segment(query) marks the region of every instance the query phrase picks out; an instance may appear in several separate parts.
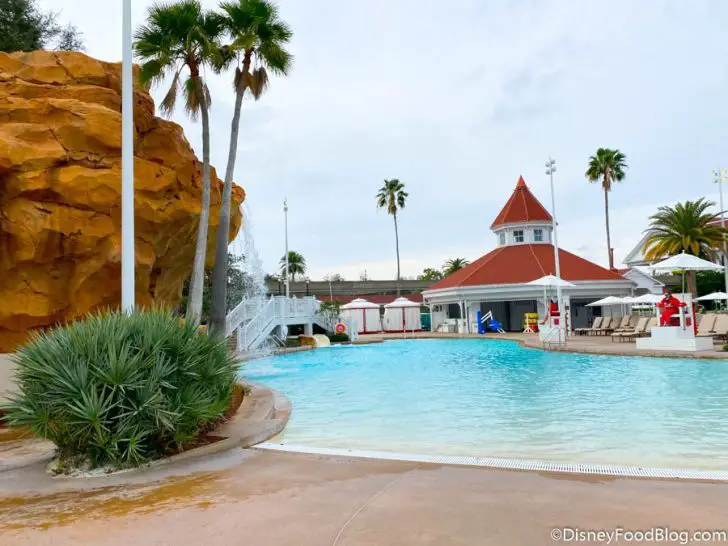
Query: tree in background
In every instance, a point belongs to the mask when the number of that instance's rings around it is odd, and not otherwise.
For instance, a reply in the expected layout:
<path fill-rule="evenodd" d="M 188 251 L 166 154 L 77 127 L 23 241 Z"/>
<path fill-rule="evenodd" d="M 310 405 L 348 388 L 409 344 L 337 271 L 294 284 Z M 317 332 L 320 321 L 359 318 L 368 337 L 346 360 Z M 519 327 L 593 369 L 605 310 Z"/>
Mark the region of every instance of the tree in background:
<path fill-rule="evenodd" d="M 326 275 L 323 279 L 324 281 L 333 282 L 344 282 L 345 280 L 343 276 L 340 274 L 336 273 L 334 274 Z"/>
<path fill-rule="evenodd" d="M 437 281 L 442 279 L 443 275 L 441 271 L 433 268 L 425 268 L 422 273 L 422 274 L 418 276 L 418 280 L 427 281 Z"/>
<path fill-rule="evenodd" d="M 303 256 L 299 253 L 295 251 L 288 251 L 288 270 L 292 281 L 295 282 L 296 275 L 304 275 L 306 271 L 306 262 Z M 281 275 L 285 281 L 286 267 L 286 257 L 285 255 L 280 259 Z"/>
<path fill-rule="evenodd" d="M 216 337 L 224 337 L 226 313 L 226 259 L 230 221 L 232 184 L 237 155 L 241 108 L 246 89 L 256 101 L 263 94 L 269 83 L 268 72 L 279 75 L 285 75 L 290 67 L 293 58 L 286 48 L 292 36 L 292 30 L 279 18 L 277 6 L 267 0 L 237 0 L 224 2 L 220 5 L 225 29 L 232 41 L 229 45 L 223 46 L 218 68 L 223 69 L 230 65 L 235 65 L 234 79 L 235 101 L 231 126 L 228 158 L 218 222 L 212 290 L 212 306 L 210 318 L 210 334 Z"/>
<path fill-rule="evenodd" d="M 227 283 L 228 303 L 227 302 L 226 312 L 230 312 L 243 299 L 245 291 L 246 285 L 255 281 L 247 274 L 243 271 L 242 266 L 244 258 L 228 253 Z M 205 323 L 209 322 L 209 314 L 211 307 L 212 270 L 205 270 L 203 298 L 203 303 L 201 321 Z M 190 280 L 188 279 L 184 284 L 182 294 L 182 298 L 178 307 L 179 313 L 184 314 L 186 308 L 188 303 Z"/>
<path fill-rule="evenodd" d="M 443 266 L 443 272 L 446 277 L 462 269 L 471 263 L 467 259 L 457 257 L 459 258 L 455 258 L 447 260 Z"/>
<path fill-rule="evenodd" d="M 717 251 L 721 249 L 725 238 L 728 231 L 719 225 L 720 215 L 706 210 L 716 204 L 701 197 L 695 201 L 688 201 L 671 206 L 659 206 L 657 213 L 650 217 L 651 223 L 647 230 L 650 234 L 645 244 L 645 259 L 651 262 L 684 252 L 706 259 L 715 260 Z M 695 271 L 689 271 L 688 276 L 688 289 L 694 296 L 697 292 Z"/>
<path fill-rule="evenodd" d="M 696 279 L 697 295 L 700 297 L 712 293 L 725 291 L 725 279 L 723 271 L 698 271 L 696 275 Z"/>
<path fill-rule="evenodd" d="M 61 25 L 59 21 L 59 14 L 55 12 L 44 12 L 37 7 L 37 0 L 0 0 L 0 51 L 6 52 L 23 51 L 30 51 L 44 49 L 54 49 L 68 51 L 84 51 L 84 46 L 82 35 L 72 24 Z"/>
<path fill-rule="evenodd" d="M 608 256 L 608 261 L 610 270 L 614 268 L 613 250 L 611 244 L 609 217 L 609 201 L 608 196 L 614 182 L 621 182 L 625 177 L 624 169 L 627 169 L 626 156 L 618 150 L 614 150 L 605 148 L 599 148 L 594 156 L 590 157 L 588 169 L 585 174 L 586 178 L 591 182 L 595 183 L 600 182 L 604 193 L 605 216 Z"/>
<path fill-rule="evenodd" d="M 135 33 L 135 54 L 142 62 L 138 77 L 143 85 L 160 84 L 166 76 L 172 75 L 171 85 L 160 106 L 161 113 L 168 116 L 174 111 L 181 79 L 186 68 L 188 75 L 183 84 L 186 111 L 193 121 L 200 115 L 202 121 L 203 163 L 201 209 L 186 318 L 198 325 L 201 319 L 210 206 L 210 138 L 209 121 L 210 93 L 202 75 L 204 67 L 214 65 L 219 59 L 219 40 L 223 31 L 222 18 L 214 13 L 203 10 L 198 0 L 182 0 L 177 2 L 153 4 L 148 10 L 146 24 L 139 26 Z"/>
<path fill-rule="evenodd" d="M 404 208 L 408 197 L 408 193 L 404 191 L 404 184 L 397 179 L 385 179 L 384 184 L 380 189 L 376 197 L 377 208 L 386 208 L 388 214 L 393 215 L 394 221 L 397 262 L 397 295 L 400 296 L 400 282 L 401 278 L 400 271 L 400 258 L 398 232 L 397 215 L 398 211 Z"/>
<path fill-rule="evenodd" d="M 332 332 L 334 331 L 334 326 L 339 320 L 343 303 L 334 299 L 333 301 L 327 301 L 321 302 L 318 313 L 319 316 L 322 317 L 323 321 L 326 326 L 327 331 Z"/>

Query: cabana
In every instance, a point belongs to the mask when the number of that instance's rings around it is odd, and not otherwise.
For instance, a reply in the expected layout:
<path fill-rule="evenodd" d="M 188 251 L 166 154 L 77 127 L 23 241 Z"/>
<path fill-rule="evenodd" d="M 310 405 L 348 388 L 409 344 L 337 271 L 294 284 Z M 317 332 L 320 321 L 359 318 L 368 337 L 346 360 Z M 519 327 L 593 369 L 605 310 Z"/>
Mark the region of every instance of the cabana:
<path fill-rule="evenodd" d="M 384 331 L 389 332 L 395 332 L 418 331 L 422 330 L 420 314 L 420 304 L 403 297 L 400 297 L 385 306 L 384 321 L 383 320 Z"/>
<path fill-rule="evenodd" d="M 351 321 L 351 327 L 355 334 L 372 333 L 377 333 L 382 331 L 382 326 L 380 316 L 380 305 L 368 301 L 362 298 L 357 298 L 342 307 L 342 317 L 347 318 Z"/>

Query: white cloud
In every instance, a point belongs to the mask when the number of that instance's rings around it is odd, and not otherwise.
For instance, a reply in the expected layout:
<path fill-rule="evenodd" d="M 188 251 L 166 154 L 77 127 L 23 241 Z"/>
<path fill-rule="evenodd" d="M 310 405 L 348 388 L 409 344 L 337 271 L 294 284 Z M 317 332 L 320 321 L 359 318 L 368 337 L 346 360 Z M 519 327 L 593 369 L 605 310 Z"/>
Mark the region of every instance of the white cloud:
<path fill-rule="evenodd" d="M 259 103 L 245 102 L 236 180 L 246 188 L 254 215 L 258 247 L 267 269 L 274 270 L 283 251 L 282 200 L 287 195 L 290 206 L 290 245 L 305 255 L 314 278 L 333 271 L 355 279 L 363 268 L 372 276 L 395 275 L 392 219 L 374 208 L 374 195 L 384 178 L 398 177 L 406 183 L 411 199 L 399 219 L 404 274 L 411 275 L 456 255 L 473 259 L 493 246 L 495 240 L 488 227 L 522 173 L 540 200 L 549 203 L 548 184 L 542 165 L 550 153 L 557 159 L 557 193 L 562 246 L 604 264 L 606 260 L 602 193 L 583 179 L 587 159 L 599 146 L 618 147 L 629 157 L 628 178 L 611 193 L 612 232 L 618 262 L 638 239 L 656 205 L 713 193 L 709 170 L 725 163 L 727 44 L 722 23 L 728 15 L 728 5 L 710 0 L 662 0 L 595 2 L 557 2 L 550 0 L 454 0 L 445 4 L 431 0 L 379 0 L 340 2 L 332 0 L 282 0 L 279 11 L 294 27 L 295 68 L 288 79 L 275 79 L 268 94 Z M 120 9 L 103 7 L 95 0 L 41 0 L 46 7 L 59 10 L 85 33 L 89 54 L 111 61 L 121 58 Z M 213 162 L 221 172 L 225 164 L 232 96 L 228 77 L 211 77 Z M 195 149 L 200 149 L 199 128 L 177 113 Z M 148 1 L 134 0 L 134 23 L 141 23 Z"/>

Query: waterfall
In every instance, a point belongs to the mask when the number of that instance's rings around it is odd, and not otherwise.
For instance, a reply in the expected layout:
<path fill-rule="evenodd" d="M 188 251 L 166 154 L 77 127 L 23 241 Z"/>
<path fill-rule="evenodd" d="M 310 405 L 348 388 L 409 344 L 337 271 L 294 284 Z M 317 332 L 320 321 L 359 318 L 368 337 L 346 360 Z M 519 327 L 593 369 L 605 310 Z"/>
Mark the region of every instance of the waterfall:
<path fill-rule="evenodd" d="M 267 293 L 266 276 L 262 263 L 255 246 L 254 234 L 254 225 L 247 198 L 242 207 L 243 220 L 239 233 L 230 246 L 230 252 L 234 261 L 233 267 L 240 272 L 241 278 L 242 290 L 235 294 L 228 294 L 228 309 L 232 309 L 240 303 L 240 299 L 244 298 L 247 300 L 264 299 Z"/>

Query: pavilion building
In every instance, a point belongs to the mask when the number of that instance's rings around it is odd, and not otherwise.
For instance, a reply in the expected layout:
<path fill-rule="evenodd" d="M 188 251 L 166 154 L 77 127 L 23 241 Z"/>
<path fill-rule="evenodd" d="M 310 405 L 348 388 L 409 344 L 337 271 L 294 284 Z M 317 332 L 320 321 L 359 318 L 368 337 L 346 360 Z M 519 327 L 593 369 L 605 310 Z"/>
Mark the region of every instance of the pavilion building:
<path fill-rule="evenodd" d="M 461 332 L 477 332 L 476 314 L 479 309 L 484 314 L 490 311 L 506 331 L 522 331 L 525 313 L 538 313 L 539 319 L 543 318 L 545 310 L 544 288 L 527 284 L 549 274 L 555 275 L 555 256 L 553 243 L 553 218 L 528 188 L 523 177 L 519 178 L 513 193 L 490 227 L 496 237 L 497 247 L 467 266 L 432 285 L 423 293 L 424 301 L 431 308 L 432 330 L 437 331 L 444 322 L 453 325 Z M 561 278 L 574 284 L 573 288 L 563 288 L 562 295 L 568 330 L 588 326 L 593 313 L 598 314 L 600 310 L 585 305 L 606 296 L 627 296 L 633 294 L 637 284 L 615 270 L 610 270 L 559 248 L 560 273 Z M 545 296 L 557 298 L 554 289 Z"/>

